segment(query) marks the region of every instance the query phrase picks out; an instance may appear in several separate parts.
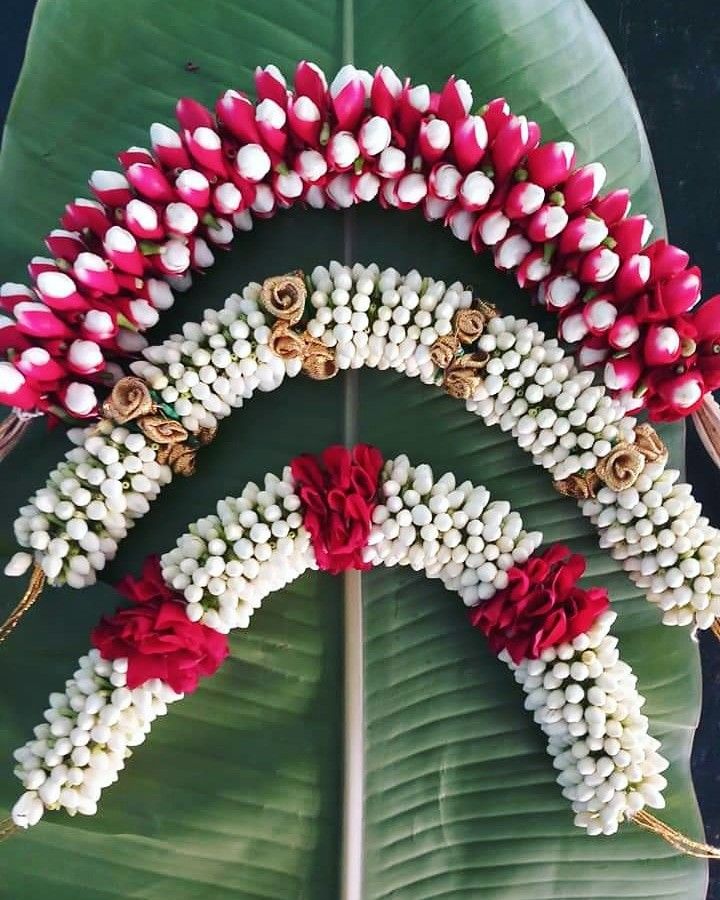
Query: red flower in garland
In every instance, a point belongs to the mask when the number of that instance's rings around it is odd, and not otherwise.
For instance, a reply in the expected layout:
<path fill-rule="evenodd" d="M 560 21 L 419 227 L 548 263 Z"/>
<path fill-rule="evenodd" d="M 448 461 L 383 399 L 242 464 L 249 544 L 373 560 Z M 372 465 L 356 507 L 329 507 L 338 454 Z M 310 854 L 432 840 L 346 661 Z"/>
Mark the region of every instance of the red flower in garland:
<path fill-rule="evenodd" d="M 555 544 L 539 557 L 531 557 L 524 565 L 511 568 L 508 572 L 509 581 L 507 587 L 499 591 L 490 599 L 470 611 L 471 624 L 484 633 L 495 653 L 506 650 L 517 665 L 524 659 L 538 659 L 544 650 L 571 640 L 580 634 L 587 632 L 598 617 L 610 604 L 605 588 L 593 587 L 586 590 L 576 584 L 585 571 L 586 563 L 583 556 L 571 553 L 567 547 Z"/>
<path fill-rule="evenodd" d="M 228 655 L 227 637 L 204 625 L 190 621 L 185 614 L 183 601 L 162 581 L 158 558 L 150 556 L 144 565 L 141 579 L 124 578 L 118 587 L 124 595 L 136 601 L 139 605 L 118 610 L 114 615 L 104 617 L 91 634 L 92 645 L 108 660 L 124 657 L 128 659 L 127 686 L 132 689 L 154 678 L 159 678 L 179 693 L 189 693 L 196 690 L 200 676 L 212 675 Z"/>
<path fill-rule="evenodd" d="M 383 457 L 377 449 L 360 443 L 351 450 L 341 446 L 328 447 L 319 457 L 307 454 L 296 457 L 290 464 L 297 491 L 302 502 L 304 524 L 311 536 L 318 565 L 323 570 L 335 574 L 351 568 L 363 570 L 369 568 L 362 560 L 362 550 L 366 545 L 370 530 L 372 513 L 377 501 L 379 475 L 383 464 Z"/>

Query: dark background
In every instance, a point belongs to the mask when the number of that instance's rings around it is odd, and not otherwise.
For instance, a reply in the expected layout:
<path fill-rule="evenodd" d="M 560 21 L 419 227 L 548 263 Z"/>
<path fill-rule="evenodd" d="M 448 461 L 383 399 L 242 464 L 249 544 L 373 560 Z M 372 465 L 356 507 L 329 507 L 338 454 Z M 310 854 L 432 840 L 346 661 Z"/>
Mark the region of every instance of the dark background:
<path fill-rule="evenodd" d="M 608 35 L 627 74 L 647 130 L 658 173 L 672 242 L 691 250 L 693 261 L 703 269 L 706 297 L 720 288 L 720 226 L 720 153 L 716 152 L 720 105 L 720 18 L 715 1 L 707 0 L 590 0 L 590 5 Z M 705 691 L 702 717 L 693 752 L 693 770 L 709 843 L 720 844 L 720 658 L 717 642 L 706 636 L 701 642 Z M 0 124 L 4 121 L 24 52 L 24 47 L 35 0 L 2 0 L 2 27 L 0 31 Z M 713 522 L 720 521 L 720 471 L 711 465 L 691 426 L 687 438 L 687 471 L 696 493 Z M 710 900 L 720 900 L 720 864 L 711 864 Z"/>

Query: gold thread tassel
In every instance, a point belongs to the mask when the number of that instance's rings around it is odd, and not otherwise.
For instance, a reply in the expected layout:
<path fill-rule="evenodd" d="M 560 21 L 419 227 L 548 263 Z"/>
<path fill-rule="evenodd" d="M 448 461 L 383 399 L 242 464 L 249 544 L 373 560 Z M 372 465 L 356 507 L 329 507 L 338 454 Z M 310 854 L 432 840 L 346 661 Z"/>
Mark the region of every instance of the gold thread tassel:
<path fill-rule="evenodd" d="M 4 642 L 17 626 L 24 615 L 31 607 L 41 594 L 46 578 L 45 574 L 40 566 L 36 564 L 32 570 L 29 583 L 24 595 L 12 611 L 0 628 L 0 643 Z"/>
<path fill-rule="evenodd" d="M 643 828 L 659 836 L 675 849 L 688 856 L 705 859 L 720 859 L 720 849 L 704 843 L 695 841 L 670 826 L 645 810 L 641 810 L 633 816 L 631 820 Z"/>
<path fill-rule="evenodd" d="M 1 842 L 11 837 L 21 829 L 15 824 L 11 818 L 7 818 L 0 821 L 0 842 Z"/>

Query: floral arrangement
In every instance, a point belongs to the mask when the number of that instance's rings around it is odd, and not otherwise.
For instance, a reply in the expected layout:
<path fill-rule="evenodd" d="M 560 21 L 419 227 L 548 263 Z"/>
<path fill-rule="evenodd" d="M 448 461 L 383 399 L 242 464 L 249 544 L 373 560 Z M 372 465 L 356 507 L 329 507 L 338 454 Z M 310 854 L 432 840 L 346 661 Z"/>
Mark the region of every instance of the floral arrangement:
<path fill-rule="evenodd" d="M 132 363 L 133 374 L 118 381 L 103 406 L 103 417 L 98 425 L 69 432 L 77 445 L 21 511 L 14 530 L 23 550 L 10 561 L 7 572 L 21 575 L 34 561 L 51 583 L 80 587 L 93 582 L 129 528 L 174 474 L 192 474 L 198 449 L 214 437 L 220 422 L 252 397 L 256 390 L 271 391 L 299 373 L 327 379 L 343 368 L 366 366 L 393 370 L 439 386 L 490 425 L 498 425 L 551 474 L 557 490 L 578 500 L 584 513 L 596 524 L 601 542 L 662 611 L 665 624 L 711 628 L 720 612 L 719 537 L 675 469 L 667 469 L 667 451 L 653 429 L 628 415 L 623 398 L 613 398 L 552 339 L 528 320 L 502 315 L 459 283 L 448 285 L 413 272 L 401 277 L 394 269 L 333 264 L 315 269 L 307 279 L 298 273 L 272 277 L 228 298 L 222 311 L 207 310 L 202 323 L 185 323 L 183 332 L 143 351 L 143 359 Z"/>
<path fill-rule="evenodd" d="M 563 793 L 572 803 L 576 824 L 591 834 L 613 834 L 622 822 L 645 812 L 645 807 L 662 807 L 667 763 L 649 732 L 632 669 L 620 660 L 605 590 L 579 587 L 585 560 L 556 545 L 538 555 L 541 534 L 524 530 L 520 516 L 504 501 L 492 500 L 488 491 L 447 473 L 436 479 L 429 465 L 412 466 L 405 455 L 385 462 L 377 449 L 361 444 L 351 450 L 331 446 L 319 457 L 299 456 L 278 476 L 267 474 L 262 485 L 248 484 L 240 496 L 219 501 L 216 514 L 197 520 L 165 556 L 148 558 L 139 579 L 124 578 L 117 589 L 134 604 L 102 619 L 91 635 L 92 648 L 61 692 L 51 694 L 44 722 L 35 728 L 33 738 L 15 752 L 16 774 L 26 789 L 11 813 L 16 827 L 34 826 L 48 809 L 64 808 L 70 814 L 94 815 L 103 789 L 116 781 L 134 747 L 143 742 L 155 718 L 218 669 L 228 652 L 226 632 L 248 626 L 252 613 L 266 596 L 312 568 L 338 573 L 349 568 L 407 565 L 459 593 L 469 610 L 470 623 L 488 637 L 491 649 L 507 662 L 527 695 L 525 704 L 545 733 Z"/>
<path fill-rule="evenodd" d="M 51 257 L 35 257 L 28 263 L 32 287 L 7 282 L 0 289 L 0 304 L 6 313 L 1 330 L 0 401 L 18 411 L 3 433 L 4 450 L 19 437 L 29 415 L 40 413 L 85 420 L 97 417 L 104 394 L 121 372 L 118 361 L 143 349 L 142 334 L 173 301 L 173 290 L 189 287 L 192 272 L 213 264 L 213 250 L 229 247 L 235 230 L 248 231 L 254 217 L 266 218 L 295 204 L 341 209 L 377 199 L 381 205 L 405 210 L 420 208 L 427 219 L 441 221 L 477 253 L 489 248 L 497 268 L 514 272 L 517 282 L 558 315 L 560 337 L 576 346 L 580 366 L 603 366 L 605 385 L 631 409 L 646 408 L 651 418 L 671 421 L 698 410 L 708 392 L 720 385 L 720 298 L 713 298 L 695 312 L 701 289 L 700 273 L 684 251 L 661 240 L 645 246 L 651 227 L 644 215 L 630 215 L 629 191 L 620 189 L 601 195 L 606 172 L 600 162 L 578 166 L 571 142 L 542 143 L 538 124 L 512 112 L 503 98 L 493 100 L 474 113 L 471 86 L 452 76 L 439 92 L 401 80 L 391 68 L 381 65 L 374 74 L 345 65 L 330 82 L 314 63 L 300 62 L 291 88 L 275 66 L 256 69 L 257 102 L 231 88 L 218 99 L 214 112 L 186 97 L 177 103 L 178 130 L 156 122 L 150 129 L 150 149 L 132 147 L 117 156 L 123 171 L 94 171 L 88 181 L 95 200 L 77 199 L 67 205 L 60 226 L 45 238 Z M 363 331 L 342 318 L 336 324 Z"/>

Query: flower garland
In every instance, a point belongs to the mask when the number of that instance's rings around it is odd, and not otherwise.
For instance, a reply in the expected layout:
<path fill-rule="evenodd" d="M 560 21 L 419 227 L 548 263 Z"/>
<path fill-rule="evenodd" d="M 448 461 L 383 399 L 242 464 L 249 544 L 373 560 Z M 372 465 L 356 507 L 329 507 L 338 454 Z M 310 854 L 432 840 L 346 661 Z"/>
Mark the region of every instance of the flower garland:
<path fill-rule="evenodd" d="M 48 809 L 64 808 L 70 814 L 94 815 L 103 789 L 115 781 L 134 747 L 143 742 L 154 719 L 218 668 L 227 653 L 226 632 L 245 626 L 263 598 L 309 569 L 340 570 L 405 564 L 459 593 L 470 608 L 470 623 L 489 637 L 491 648 L 507 662 L 527 694 L 526 705 L 544 731 L 564 795 L 572 802 L 576 824 L 591 834 L 610 834 L 647 807 L 662 807 L 667 763 L 650 734 L 632 670 L 618 658 L 617 639 L 608 634 L 615 617 L 604 589 L 578 587 L 585 560 L 558 546 L 536 556 L 542 535 L 524 531 L 520 516 L 504 501 L 492 500 L 488 491 L 447 473 L 436 479 L 429 465 L 412 466 L 405 455 L 384 462 L 378 450 L 361 444 L 351 450 L 331 447 L 319 457 L 299 456 L 279 476 L 266 475 L 262 486 L 248 484 L 239 498 L 219 501 L 216 514 L 198 520 L 160 560 L 150 557 L 140 579 L 124 578 L 119 590 L 136 604 L 102 620 L 92 634 L 93 649 L 85 656 L 63 692 L 52 694 L 44 722 L 35 728 L 34 738 L 16 751 L 16 774 L 26 789 L 11 813 L 16 827 L 34 826 Z"/>
<path fill-rule="evenodd" d="M 413 272 L 401 277 L 394 269 L 333 264 L 315 269 L 307 280 L 298 272 L 251 285 L 227 300 L 222 311 L 207 310 L 202 323 L 185 323 L 182 333 L 144 351 L 144 359 L 133 363 L 134 374 L 118 381 L 102 409 L 107 418 L 89 429 L 69 432 L 77 445 L 23 509 L 14 526 L 18 543 L 34 552 L 16 554 L 5 571 L 18 576 L 34 562 L 52 583 L 82 587 L 93 582 L 131 526 L 174 473 L 192 474 L 197 449 L 213 437 L 221 421 L 260 391 L 270 391 L 302 372 L 314 378 L 329 378 L 341 369 L 365 366 L 402 372 L 427 384 L 438 384 L 489 425 L 498 425 L 550 473 L 558 490 L 576 499 L 598 530 L 602 544 L 662 611 L 664 624 L 710 629 L 720 614 L 720 535 L 704 516 L 688 485 L 678 483 L 679 472 L 667 468 L 667 452 L 652 428 L 627 415 L 623 401 L 611 398 L 589 371 L 579 370 L 558 344 L 525 319 L 502 315 L 459 283 L 448 285 Z"/>
<path fill-rule="evenodd" d="M 177 102 L 178 131 L 156 122 L 150 129 L 151 150 L 135 147 L 118 154 L 123 171 L 93 171 L 89 183 L 96 200 L 77 199 L 66 207 L 61 226 L 45 239 L 52 258 L 34 257 L 28 265 L 33 287 L 6 282 L 0 289 L 0 305 L 9 315 L 3 320 L 0 371 L 0 402 L 19 410 L 93 419 L 98 413 L 103 386 L 118 376 L 115 361 L 144 347 L 141 335 L 173 301 L 172 288 L 188 288 L 192 272 L 213 264 L 213 248 L 227 248 L 235 230 L 250 230 L 253 217 L 266 218 L 297 203 L 341 209 L 377 198 L 381 205 L 406 210 L 420 207 L 428 220 L 440 220 L 477 252 L 490 248 L 497 268 L 514 272 L 518 283 L 559 315 L 559 335 L 577 345 L 581 365 L 603 365 L 606 386 L 636 408 L 645 407 L 653 419 L 670 420 L 691 414 L 720 382 L 720 296 L 692 312 L 700 297 L 700 273 L 685 252 L 661 240 L 644 247 L 651 227 L 644 215 L 631 216 L 629 192 L 621 189 L 600 196 L 606 172 L 599 162 L 577 167 L 572 142 L 540 143 L 540 126 L 512 113 L 504 99 L 492 100 L 474 115 L 471 86 L 451 76 L 440 92 L 399 79 L 390 67 L 380 66 L 374 74 L 345 65 L 330 83 L 318 66 L 303 60 L 296 69 L 293 90 L 274 65 L 255 70 L 256 102 L 234 89 L 223 93 L 213 112 L 187 97 Z M 4 451 L 23 431 L 25 417 L 12 420 L 0 444 Z"/>

